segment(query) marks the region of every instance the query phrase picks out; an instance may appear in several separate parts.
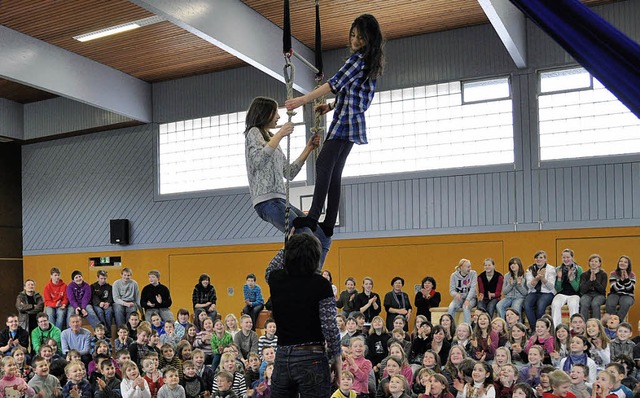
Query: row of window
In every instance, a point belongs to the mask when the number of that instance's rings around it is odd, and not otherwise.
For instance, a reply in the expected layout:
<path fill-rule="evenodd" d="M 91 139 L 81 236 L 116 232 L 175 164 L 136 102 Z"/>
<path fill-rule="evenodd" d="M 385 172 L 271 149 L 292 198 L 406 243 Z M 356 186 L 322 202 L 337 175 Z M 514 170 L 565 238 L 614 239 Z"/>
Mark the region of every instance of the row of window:
<path fill-rule="evenodd" d="M 514 163 L 513 105 L 509 77 L 502 77 L 466 82 L 459 81 L 387 91 L 377 93 L 367 113 L 367 127 L 368 145 L 354 146 L 344 171 L 344 176 L 359 176 Z M 639 120 L 600 83 L 582 68 L 539 72 L 538 108 L 540 161 L 636 153 L 640 152 Z M 168 194 L 247 186 L 244 146 L 244 120 L 247 112 L 233 113 L 160 125 L 158 156 L 160 194 Z M 303 113 L 299 111 L 293 120 L 297 127 L 291 137 L 291 158 L 295 159 L 306 143 Z M 297 180 L 306 180 L 304 168 L 298 175 Z M 281 120 L 286 120 L 286 113 L 281 109 Z M 333 115 L 327 114 L 327 122 Z"/>

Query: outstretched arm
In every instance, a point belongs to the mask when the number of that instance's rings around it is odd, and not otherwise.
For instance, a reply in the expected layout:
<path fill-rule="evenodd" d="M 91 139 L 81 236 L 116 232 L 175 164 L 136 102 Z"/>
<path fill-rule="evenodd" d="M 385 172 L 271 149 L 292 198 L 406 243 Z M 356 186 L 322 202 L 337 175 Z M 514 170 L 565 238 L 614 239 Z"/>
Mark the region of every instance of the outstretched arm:
<path fill-rule="evenodd" d="M 285 107 L 290 111 L 295 109 L 306 104 L 307 103 L 312 101 L 319 97 L 329 94 L 331 91 L 331 87 L 328 83 L 324 83 L 324 84 L 310 92 L 302 96 L 291 99 L 285 101 Z"/>

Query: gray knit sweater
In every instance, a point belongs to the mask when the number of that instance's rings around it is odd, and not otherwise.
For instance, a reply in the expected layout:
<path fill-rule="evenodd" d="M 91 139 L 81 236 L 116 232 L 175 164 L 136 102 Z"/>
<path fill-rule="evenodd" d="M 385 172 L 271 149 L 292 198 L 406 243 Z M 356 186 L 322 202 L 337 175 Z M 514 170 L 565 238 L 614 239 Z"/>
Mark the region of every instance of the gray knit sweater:
<path fill-rule="evenodd" d="M 280 198 L 285 199 L 285 186 L 283 178 L 291 180 L 297 175 L 304 163 L 296 161 L 288 165 L 286 156 L 280 148 L 274 149 L 268 146 L 261 133 L 257 127 L 253 127 L 247 132 L 245 142 L 245 152 L 247 172 L 249 183 L 249 187 L 253 205 L 275 198 Z"/>

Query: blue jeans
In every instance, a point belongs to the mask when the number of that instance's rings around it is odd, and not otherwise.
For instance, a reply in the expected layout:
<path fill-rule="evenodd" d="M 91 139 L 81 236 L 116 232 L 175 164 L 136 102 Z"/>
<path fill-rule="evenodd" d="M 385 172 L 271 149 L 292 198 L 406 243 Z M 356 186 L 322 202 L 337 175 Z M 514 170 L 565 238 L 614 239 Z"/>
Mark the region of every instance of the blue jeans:
<path fill-rule="evenodd" d="M 114 303 L 113 308 L 114 315 L 117 327 L 119 327 L 126 324 L 129 314 L 134 313 L 132 312 L 137 312 L 137 306 L 128 307 Z"/>
<path fill-rule="evenodd" d="M 109 337 L 111 336 L 111 330 L 113 322 L 113 306 L 111 305 L 105 309 L 101 307 L 97 306 L 93 307 L 93 309 L 97 317 L 103 325 L 105 325 L 106 332 L 106 336 Z"/>
<path fill-rule="evenodd" d="M 284 233 L 285 231 L 285 213 L 286 203 L 285 199 L 275 198 L 256 204 L 254 208 L 260 218 L 270 223 L 280 231 Z M 320 262 L 321 268 L 323 264 L 332 242 L 331 238 L 325 236 L 321 228 L 317 228 L 314 234 L 320 241 L 322 246 L 322 252 Z M 293 206 L 290 206 L 290 227 L 293 220 L 298 217 L 305 217 L 305 213 Z M 296 232 L 300 233 L 305 232 L 310 232 L 309 228 L 305 228 Z"/>
<path fill-rule="evenodd" d="M 93 305 L 88 305 L 84 308 L 87 312 L 87 317 L 86 315 L 87 320 L 93 329 L 100 322 L 92 306 Z M 71 307 L 68 307 L 67 318 L 67 325 L 69 325 L 69 320 L 72 315 L 76 313 L 75 309 Z"/>
<path fill-rule="evenodd" d="M 296 350 L 294 345 L 285 347 L 279 347 L 276 353 L 275 363 L 272 377 L 271 394 L 272 398 L 293 398 L 298 396 L 308 398 L 326 398 L 331 396 L 330 369 L 326 355 L 322 349 L 312 350 Z"/>
<path fill-rule="evenodd" d="M 580 312 L 586 321 L 591 318 L 601 319 L 601 305 L 605 304 L 606 299 L 605 296 L 597 293 L 591 293 L 591 292 L 584 295 L 580 298 Z M 591 310 L 592 317 L 588 312 Z"/>
<path fill-rule="evenodd" d="M 535 330 L 535 325 L 538 319 L 540 319 L 545 313 L 546 309 L 551 303 L 553 301 L 554 295 L 553 293 L 543 293 L 531 292 L 527 294 L 525 299 L 524 306 L 527 318 L 529 322 L 529 326 L 531 330 Z"/>
<path fill-rule="evenodd" d="M 163 321 L 169 321 L 174 322 L 175 320 L 172 313 L 169 309 L 170 308 L 153 308 L 145 310 L 145 320 L 149 322 L 151 321 L 151 316 L 154 314 L 159 314 L 159 315 Z"/>
<path fill-rule="evenodd" d="M 463 314 L 464 322 L 471 325 L 471 312 L 472 308 L 476 306 L 476 301 L 477 301 L 476 297 L 472 297 L 474 298 L 469 299 L 470 304 L 468 308 L 463 307 L 465 299 L 460 302 L 456 301 L 454 297 L 448 308 L 448 313 L 456 320 L 456 311 L 460 308 L 462 308 Z"/>
<path fill-rule="evenodd" d="M 50 323 L 54 325 L 60 329 L 60 330 L 64 330 L 66 322 L 67 307 L 63 308 L 57 307 L 57 308 L 45 306 L 45 311 L 48 317 Z"/>
<path fill-rule="evenodd" d="M 249 315 L 251 318 L 253 323 L 252 330 L 256 331 L 255 330 L 257 326 L 257 319 L 261 311 L 263 310 L 264 306 L 263 304 L 258 304 L 254 306 L 247 305 L 243 308 L 242 313 L 245 314 Z"/>
<path fill-rule="evenodd" d="M 481 309 L 489 313 L 489 315 L 492 320 L 498 301 L 498 299 L 491 299 L 489 300 L 484 300 L 478 301 L 477 306 L 477 308 Z"/>
<path fill-rule="evenodd" d="M 506 297 L 499 301 L 496 307 L 499 317 L 505 319 L 506 315 L 506 311 L 508 308 L 512 308 L 517 311 L 522 318 L 522 307 L 524 302 L 524 298 Z"/>
<path fill-rule="evenodd" d="M 605 308 L 607 314 L 617 314 L 622 322 L 627 316 L 629 310 L 634 302 L 634 297 L 632 296 L 616 294 L 617 293 L 610 293 L 606 301 L 606 310 Z M 618 304 L 619 306 L 619 310 L 615 311 Z"/>

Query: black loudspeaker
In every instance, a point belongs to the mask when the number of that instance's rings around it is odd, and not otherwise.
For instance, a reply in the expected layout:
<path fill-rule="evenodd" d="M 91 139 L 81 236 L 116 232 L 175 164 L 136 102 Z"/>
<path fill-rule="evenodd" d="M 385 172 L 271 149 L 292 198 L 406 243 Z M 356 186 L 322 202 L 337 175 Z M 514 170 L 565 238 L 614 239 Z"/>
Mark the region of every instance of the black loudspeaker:
<path fill-rule="evenodd" d="M 128 219 L 117 219 L 113 220 L 110 220 L 110 240 L 111 244 L 129 245 L 130 241 L 130 224 Z"/>

